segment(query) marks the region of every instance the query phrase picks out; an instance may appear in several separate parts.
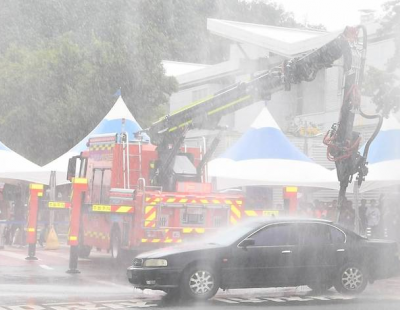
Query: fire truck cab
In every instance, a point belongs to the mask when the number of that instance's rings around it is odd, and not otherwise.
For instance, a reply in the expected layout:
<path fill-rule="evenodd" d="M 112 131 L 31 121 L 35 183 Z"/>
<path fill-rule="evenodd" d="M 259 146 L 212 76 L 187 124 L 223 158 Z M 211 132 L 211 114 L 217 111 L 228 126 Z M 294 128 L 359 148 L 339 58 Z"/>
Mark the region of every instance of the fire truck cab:
<path fill-rule="evenodd" d="M 185 240 L 198 237 L 238 221 L 241 217 L 242 199 L 240 195 L 213 193 L 211 183 L 194 182 L 199 177 L 195 168 L 199 163 L 203 155 L 202 149 L 198 147 L 184 147 L 175 159 L 172 168 L 175 184 L 175 192 L 166 192 L 159 186 L 151 185 L 158 161 L 156 146 L 141 140 L 130 141 L 126 132 L 121 134 L 101 135 L 89 138 L 88 149 L 79 156 L 71 159 L 68 170 L 70 175 L 88 178 L 88 189 L 84 197 L 79 242 L 80 257 L 88 257 L 92 248 L 110 251 L 114 258 L 118 258 L 123 250 L 144 251 L 164 244 L 179 243 Z M 76 164 L 80 161 L 79 168 Z"/>

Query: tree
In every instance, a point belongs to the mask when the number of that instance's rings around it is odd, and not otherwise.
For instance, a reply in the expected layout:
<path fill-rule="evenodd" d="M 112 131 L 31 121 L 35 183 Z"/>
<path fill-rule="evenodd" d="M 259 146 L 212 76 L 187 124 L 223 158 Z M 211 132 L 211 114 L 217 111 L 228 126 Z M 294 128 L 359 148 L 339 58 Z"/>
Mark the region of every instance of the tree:
<path fill-rule="evenodd" d="M 176 88 L 176 80 L 166 76 L 160 60 L 165 59 L 189 62 L 216 63 L 225 60 L 229 47 L 228 42 L 212 36 L 207 32 L 207 18 L 219 18 L 247 22 L 284 26 L 298 26 L 292 16 L 270 1 L 211 0 L 5 0 L 0 0 L 0 105 L 2 112 L 0 116 L 0 140 L 19 153 L 39 164 L 45 164 L 70 149 L 92 130 L 110 109 L 115 100 L 112 96 L 119 87 L 122 91 L 123 99 L 141 125 L 146 127 L 168 111 L 169 96 Z"/>
<path fill-rule="evenodd" d="M 381 23 L 380 36 L 385 37 L 394 37 L 395 49 L 393 57 L 389 59 L 387 67 L 385 71 L 379 70 L 375 68 L 370 68 L 367 72 L 364 87 L 364 93 L 372 97 L 373 102 L 377 105 L 377 111 L 382 113 L 384 116 L 388 116 L 392 112 L 397 112 L 400 107 L 400 89 L 398 71 L 400 68 L 400 0 L 393 0 L 385 3 L 384 7 L 386 13 Z"/>

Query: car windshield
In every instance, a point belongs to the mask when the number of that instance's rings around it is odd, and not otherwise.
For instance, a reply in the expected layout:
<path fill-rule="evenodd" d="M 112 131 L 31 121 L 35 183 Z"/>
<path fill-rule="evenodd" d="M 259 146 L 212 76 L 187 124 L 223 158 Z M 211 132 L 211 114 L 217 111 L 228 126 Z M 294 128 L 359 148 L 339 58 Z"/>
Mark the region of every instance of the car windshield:
<path fill-rule="evenodd" d="M 256 229 L 256 228 L 260 226 L 260 222 L 255 222 L 251 221 L 253 222 L 248 222 L 240 224 L 235 226 L 220 230 L 214 235 L 206 239 L 205 238 L 206 243 L 212 244 L 225 245 L 230 245 L 241 238 L 246 236 Z"/>

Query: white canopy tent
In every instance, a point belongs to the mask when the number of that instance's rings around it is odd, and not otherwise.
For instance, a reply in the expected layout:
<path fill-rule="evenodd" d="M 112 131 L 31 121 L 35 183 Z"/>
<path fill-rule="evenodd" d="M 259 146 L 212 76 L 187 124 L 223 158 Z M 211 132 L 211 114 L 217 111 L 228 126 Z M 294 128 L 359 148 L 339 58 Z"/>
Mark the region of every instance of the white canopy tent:
<path fill-rule="evenodd" d="M 294 146 L 283 133 L 271 115 L 265 106 L 250 128 L 234 145 L 218 158 L 211 161 L 208 166 L 209 177 L 215 177 L 218 190 L 245 186 L 305 186 L 310 187 L 338 189 L 337 178 L 330 171 L 315 163 Z"/>
<path fill-rule="evenodd" d="M 33 183 L 39 183 L 48 185 L 50 181 L 50 175 L 52 171 L 56 171 L 56 184 L 61 185 L 69 183 L 66 178 L 69 158 L 81 154 L 79 153 L 87 148 L 86 143 L 91 136 L 102 134 L 127 132 L 131 141 L 131 136 L 142 129 L 129 110 L 121 97 L 119 97 L 114 105 L 109 112 L 99 124 L 81 141 L 66 153 L 43 167 L 40 167 L 26 160 L 17 154 L 6 154 L 3 156 L 14 156 L 15 165 L 10 166 L 6 171 L 1 169 L 1 163 L 7 166 L 7 162 L 14 162 L 11 160 L 2 160 L 2 149 L 0 144 L 0 181 L 11 183 L 16 183 L 22 181 Z"/>
<path fill-rule="evenodd" d="M 387 119 L 384 119 L 382 127 L 380 131 L 372 143 L 371 143 L 367 158 L 369 172 L 364 181 L 359 189 L 360 193 L 391 186 L 400 185 L 400 124 L 394 116 L 392 116 Z M 349 185 L 349 190 L 352 191 L 354 186 L 353 184 Z M 363 153 L 365 145 L 360 150 L 361 155 Z M 336 169 L 334 173 L 336 176 Z"/>
<path fill-rule="evenodd" d="M 49 182 L 48 178 L 45 182 L 43 175 L 41 167 L 28 160 L 22 156 L 16 153 L 0 142 L 0 182 L 5 183 L 13 184 L 17 184 L 21 181 L 37 183 L 47 183 Z"/>
<path fill-rule="evenodd" d="M 110 111 L 98 125 L 83 139 L 76 145 L 66 153 L 62 155 L 58 158 L 44 166 L 43 169 L 47 171 L 60 171 L 65 173 L 67 172 L 68 162 L 69 158 L 78 155 L 87 148 L 86 144 L 91 136 L 110 133 L 116 133 L 127 132 L 129 136 L 132 135 L 142 129 L 135 119 L 134 117 L 127 107 L 121 96 L 120 96 Z M 129 139 L 132 140 L 130 136 Z"/>

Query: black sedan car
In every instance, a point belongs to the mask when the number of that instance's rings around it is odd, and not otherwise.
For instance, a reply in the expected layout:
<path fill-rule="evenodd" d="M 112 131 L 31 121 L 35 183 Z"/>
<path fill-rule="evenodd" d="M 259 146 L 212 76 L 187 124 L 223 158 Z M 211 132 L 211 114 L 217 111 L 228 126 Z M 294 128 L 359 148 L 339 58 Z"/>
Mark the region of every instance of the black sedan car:
<path fill-rule="evenodd" d="M 222 231 L 201 242 L 166 248 L 140 254 L 136 257 L 127 271 L 129 282 L 139 289 L 162 290 L 172 295 L 177 294 L 193 299 L 204 300 L 213 297 L 219 289 L 281 287 L 307 285 L 311 288 L 319 291 L 326 290 L 334 286 L 336 290 L 342 293 L 359 293 L 364 290 L 368 282 L 392 276 L 397 271 L 398 261 L 398 251 L 396 242 L 384 240 L 369 240 L 330 222 L 322 220 L 290 219 L 276 219 L 249 221 Z"/>

